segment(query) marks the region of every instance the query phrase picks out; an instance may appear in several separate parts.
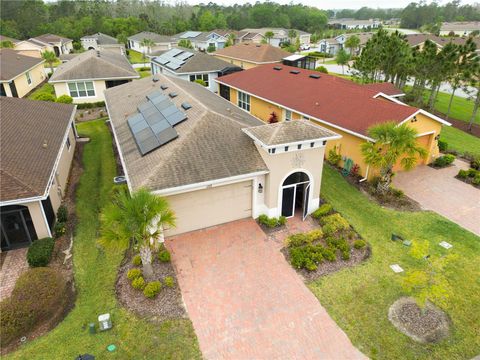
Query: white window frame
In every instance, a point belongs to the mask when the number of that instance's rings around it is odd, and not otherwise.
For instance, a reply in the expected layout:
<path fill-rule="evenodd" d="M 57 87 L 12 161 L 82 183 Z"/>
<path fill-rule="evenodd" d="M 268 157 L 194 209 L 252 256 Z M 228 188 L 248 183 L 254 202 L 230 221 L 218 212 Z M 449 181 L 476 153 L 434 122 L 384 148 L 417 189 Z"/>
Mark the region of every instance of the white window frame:
<path fill-rule="evenodd" d="M 32 85 L 32 81 L 31 76 L 29 71 L 28 71 L 24 74 L 26 75 L 27 83 L 28 85 Z"/>
<path fill-rule="evenodd" d="M 69 95 L 73 98 L 92 98 L 96 97 L 96 93 L 94 83 L 93 81 L 78 81 L 76 82 L 67 82 L 67 86 L 69 93 Z M 85 90 L 80 90 L 78 84 L 83 84 Z M 91 90 L 87 89 L 87 84 L 88 84 L 90 83 L 92 84 L 92 88 Z M 82 96 L 81 94 L 80 96 L 80 91 L 85 91 L 86 95 Z M 69 85 L 74 85 L 76 90 L 72 90 Z M 89 91 L 93 91 L 93 95 L 89 95 L 88 93 Z M 74 96 L 74 94 L 75 93 L 78 95 Z"/>
<path fill-rule="evenodd" d="M 189 77 L 190 82 L 195 82 L 195 80 L 203 80 L 205 83 L 207 88 L 208 86 L 209 88 L 209 75 L 208 73 L 204 73 L 202 74 L 191 74 Z"/>
<path fill-rule="evenodd" d="M 293 117 L 293 114 L 291 110 L 285 109 L 285 121 L 291 121 Z"/>
<path fill-rule="evenodd" d="M 238 96 L 237 103 L 240 108 L 248 112 L 250 112 L 251 106 L 251 98 L 249 94 L 239 91 L 238 92 Z"/>

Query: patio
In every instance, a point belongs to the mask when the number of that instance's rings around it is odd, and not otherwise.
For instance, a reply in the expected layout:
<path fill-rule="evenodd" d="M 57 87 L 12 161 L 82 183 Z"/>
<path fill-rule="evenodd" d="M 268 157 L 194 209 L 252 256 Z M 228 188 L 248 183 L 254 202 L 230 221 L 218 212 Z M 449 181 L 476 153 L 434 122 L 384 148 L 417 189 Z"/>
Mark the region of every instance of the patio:
<path fill-rule="evenodd" d="M 28 264 L 26 260 L 26 256 L 28 248 L 20 248 L 22 249 L 12 250 L 2 254 L 2 257 L 5 257 L 2 263 L 0 273 L 0 301 L 10 296 L 11 293 L 19 276 L 26 270 L 28 269 Z"/>

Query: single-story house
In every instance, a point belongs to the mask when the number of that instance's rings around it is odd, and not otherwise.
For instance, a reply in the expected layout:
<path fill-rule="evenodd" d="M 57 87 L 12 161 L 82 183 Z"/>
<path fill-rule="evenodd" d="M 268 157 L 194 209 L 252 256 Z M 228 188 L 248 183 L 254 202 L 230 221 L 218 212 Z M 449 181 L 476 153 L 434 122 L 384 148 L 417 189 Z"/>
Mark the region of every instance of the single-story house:
<path fill-rule="evenodd" d="M 175 42 L 172 37 L 158 34 L 151 32 L 143 31 L 127 38 L 128 42 L 128 48 L 142 53 L 150 53 L 154 51 L 162 50 L 166 50 L 170 49 Z M 148 48 L 141 45 L 141 43 L 146 39 L 151 40 L 155 45 L 149 48 Z"/>
<path fill-rule="evenodd" d="M 443 36 L 447 36 L 452 34 L 462 36 L 467 36 L 471 33 L 475 31 L 480 31 L 480 21 L 473 21 L 471 22 L 446 22 L 442 23 L 439 34 Z"/>
<path fill-rule="evenodd" d="M 242 31 L 230 30 L 216 29 L 211 32 L 213 32 L 223 37 L 227 40 L 232 34 L 234 38 L 233 46 L 240 43 L 247 42 L 261 43 L 264 38 L 261 34 L 253 32 Z"/>
<path fill-rule="evenodd" d="M 14 97 L 18 97 L 22 98 L 28 94 L 44 81 L 47 78 L 44 69 L 44 64 L 45 60 L 34 57 L 22 55 L 18 52 L 9 48 L 0 49 L 0 96 Z"/>
<path fill-rule="evenodd" d="M 167 230 L 167 236 L 204 228 L 244 218 L 255 217 L 264 214 L 271 216 L 305 216 L 318 208 L 325 147 L 328 141 L 338 139 L 337 134 L 318 125 L 304 121 L 267 125 L 244 111 L 231 105 L 228 101 L 200 86 L 174 77 L 159 74 L 106 90 L 106 104 L 120 158 L 130 191 L 146 188 L 167 199 L 177 218 L 177 228 Z"/>
<path fill-rule="evenodd" d="M 183 40 L 189 40 L 195 50 L 206 51 L 210 48 L 214 48 L 215 50 L 224 48 L 227 41 L 227 38 L 221 35 L 214 31 L 205 32 L 191 31 L 187 31 L 174 36 L 178 41 Z"/>
<path fill-rule="evenodd" d="M 406 35 L 406 40 L 411 47 L 417 47 L 422 48 L 426 40 L 433 42 L 437 47 L 439 51 L 447 44 L 451 42 L 457 45 L 464 45 L 469 37 L 466 36 L 462 37 L 454 36 L 456 37 L 438 36 L 431 34 L 427 34 L 424 33 L 420 34 L 410 34 Z M 480 37 L 472 37 L 473 40 L 477 46 L 477 52 L 480 52 Z"/>
<path fill-rule="evenodd" d="M 240 31 L 244 32 L 260 34 L 265 38 L 265 34 L 268 32 L 272 32 L 275 35 L 269 40 L 269 44 L 278 47 L 283 43 L 296 41 L 294 39 L 290 39 L 289 35 L 290 29 L 280 28 L 256 28 L 258 29 L 247 28 Z M 311 34 L 307 32 L 295 29 L 296 35 L 299 39 L 301 45 L 306 44 L 310 44 Z"/>
<path fill-rule="evenodd" d="M 56 214 L 66 190 L 67 182 L 76 144 L 77 134 L 74 125 L 75 105 L 23 99 L 1 97 L 0 102 L 2 113 L 0 124 L 2 131 L 2 140 L 0 144 L 0 186 L 1 247 L 2 251 L 27 246 L 34 240 L 51 236 Z"/>
<path fill-rule="evenodd" d="M 171 76 L 175 76 L 184 80 L 194 82 L 197 80 L 202 80 L 210 91 L 214 92 L 218 92 L 218 84 L 213 80 L 219 77 L 237 71 L 241 71 L 242 69 L 225 61 L 205 53 L 189 49 L 181 48 L 172 48 L 174 49 L 163 51 L 158 51 L 151 54 L 150 59 L 152 75 L 160 73 Z"/>
<path fill-rule="evenodd" d="M 82 53 L 70 60 L 59 65 L 49 81 L 54 87 L 56 96 L 68 95 L 73 98 L 74 103 L 99 102 L 104 100 L 104 90 L 139 78 L 140 76 L 131 65 L 126 56 L 116 52 L 107 50 L 89 50 Z"/>
<path fill-rule="evenodd" d="M 350 18 L 343 18 L 339 19 L 332 19 L 328 21 L 328 26 L 339 29 L 370 29 L 379 28 L 382 24 L 380 20 L 376 19 L 361 20 Z"/>
<path fill-rule="evenodd" d="M 35 37 L 31 38 L 27 40 L 21 41 L 15 45 L 15 50 L 21 51 L 24 55 L 28 55 L 37 57 L 41 57 L 42 53 L 46 51 L 54 52 L 57 57 L 61 55 L 70 53 L 73 49 L 73 40 L 60 36 L 52 34 L 45 34 Z"/>
<path fill-rule="evenodd" d="M 374 34 L 373 32 L 366 32 L 362 33 L 341 34 L 333 38 L 323 39 L 319 41 L 319 51 L 325 53 L 331 54 L 333 57 L 337 54 L 340 49 L 345 49 L 350 54 L 350 49 L 345 46 L 345 42 L 347 41 L 349 37 L 355 36 L 359 38 L 360 42 L 358 47 L 354 50 L 355 54 L 359 54 L 368 41 Z"/>
<path fill-rule="evenodd" d="M 119 52 L 121 54 L 125 54 L 125 48 L 124 44 L 120 44 L 117 39 L 111 36 L 99 32 L 92 35 L 85 36 L 80 39 L 83 48 L 87 50 L 111 50 Z"/>
<path fill-rule="evenodd" d="M 343 161 L 350 159 L 359 166 L 359 174 L 366 178 L 372 178 L 376 172 L 366 164 L 361 153 L 361 144 L 367 141 L 375 141 L 367 135 L 369 127 L 376 124 L 391 121 L 401 124 L 406 123 L 418 131 L 418 142 L 427 150 L 427 157 L 419 163 L 431 163 L 439 154 L 438 141 L 442 126 L 451 124 L 424 110 L 406 105 L 397 99 L 402 93 L 390 83 L 380 83 L 363 85 L 335 76 L 282 65 L 265 65 L 215 79 L 220 85 L 220 94 L 247 112 L 264 121 L 268 121 L 274 113 L 279 121 L 286 121 L 308 119 L 341 135 L 341 139 L 329 142 L 327 152 L 336 146 L 336 151 L 343 157 Z"/>
<path fill-rule="evenodd" d="M 261 44 L 247 42 L 232 46 L 231 46 L 218 50 L 212 54 L 213 56 L 245 69 L 253 68 L 254 67 L 265 64 L 270 64 L 281 63 L 285 57 L 287 57 L 292 54 L 278 47 L 266 44 Z"/>

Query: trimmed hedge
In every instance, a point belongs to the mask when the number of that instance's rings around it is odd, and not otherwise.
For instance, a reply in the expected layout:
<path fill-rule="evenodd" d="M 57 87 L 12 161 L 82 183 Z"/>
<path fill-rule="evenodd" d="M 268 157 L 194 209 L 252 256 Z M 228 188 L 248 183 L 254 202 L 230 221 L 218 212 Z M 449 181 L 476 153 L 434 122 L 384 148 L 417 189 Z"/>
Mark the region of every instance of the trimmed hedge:
<path fill-rule="evenodd" d="M 350 226 L 347 220 L 340 215 L 341 214 L 337 213 L 322 218 L 323 228 L 322 227 L 323 232 L 327 235 L 331 235 L 335 233 L 340 231 L 349 229 Z"/>
<path fill-rule="evenodd" d="M 134 278 L 131 284 L 134 289 L 139 290 L 143 290 L 145 286 L 145 281 L 143 277 L 141 276 L 137 276 L 139 277 Z"/>
<path fill-rule="evenodd" d="M 0 329 L 2 336 L 2 345 L 5 346 L 14 341 L 18 341 L 21 336 L 27 335 L 39 325 L 53 318 L 59 311 L 67 306 L 68 302 L 68 290 L 67 283 L 61 274 L 55 270 L 50 268 L 41 267 L 30 269 L 23 273 L 18 279 L 11 296 L 0 303 L 0 312 L 2 316 L 2 320 L 0 323 Z"/>
<path fill-rule="evenodd" d="M 27 261 L 30 267 L 34 268 L 35 267 L 43 267 L 47 266 L 51 259 L 54 247 L 55 241 L 53 238 L 47 238 L 38 239 L 31 244 L 28 249 L 27 254 Z"/>
<path fill-rule="evenodd" d="M 264 225 L 269 228 L 274 228 L 276 227 L 285 225 L 287 220 L 285 216 L 280 216 L 279 218 L 273 217 L 271 218 L 264 214 L 261 214 L 257 219 L 259 223 Z"/>
<path fill-rule="evenodd" d="M 140 269 L 134 268 L 132 269 L 130 269 L 127 273 L 127 277 L 129 280 L 133 280 L 137 278 L 142 276 L 142 271 Z"/>
<path fill-rule="evenodd" d="M 323 204 L 316 210 L 312 213 L 312 217 L 316 219 L 318 219 L 329 214 L 333 211 L 333 208 L 331 204 L 326 203 L 324 204 Z"/>
<path fill-rule="evenodd" d="M 99 101 L 101 102 L 83 103 L 77 104 L 77 109 L 88 109 L 100 107 L 105 107 L 105 102 L 103 101 Z"/>
<path fill-rule="evenodd" d="M 451 154 L 447 154 L 439 157 L 436 159 L 435 160 L 433 164 L 436 167 L 445 167 L 453 163 L 455 159 L 455 156 Z"/>

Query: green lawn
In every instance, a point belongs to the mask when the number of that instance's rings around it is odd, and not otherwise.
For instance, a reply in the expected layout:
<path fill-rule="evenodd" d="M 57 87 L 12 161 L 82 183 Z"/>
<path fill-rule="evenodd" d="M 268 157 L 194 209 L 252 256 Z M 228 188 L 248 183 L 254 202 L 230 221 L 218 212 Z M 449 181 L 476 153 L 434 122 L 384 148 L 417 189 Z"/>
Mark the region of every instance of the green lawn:
<path fill-rule="evenodd" d="M 451 108 L 450 116 L 455 119 L 462 120 L 468 122 L 470 121 L 474 106 L 474 102 L 471 100 L 457 96 L 454 96 Z M 450 94 L 441 92 L 439 92 L 435 105 L 435 109 L 440 112 L 444 114 L 447 112 L 450 99 Z M 480 124 L 480 111 L 475 118 L 474 122 Z"/>
<path fill-rule="evenodd" d="M 33 342 L 27 344 L 6 358 L 19 359 L 74 359 L 78 354 L 87 353 L 95 355 L 99 359 L 192 359 L 201 357 L 196 338 L 190 320 L 166 321 L 160 324 L 155 324 L 139 319 L 119 306 L 116 300 L 114 286 L 118 267 L 123 257 L 123 250 L 113 250 L 105 251 L 96 244 L 99 222 L 99 211 L 109 200 L 113 186 L 112 182 L 116 172 L 110 133 L 103 120 L 77 124 L 80 133 L 91 138 L 91 142 L 85 145 L 83 160 L 85 169 L 79 184 L 76 203 L 79 222 L 75 230 L 74 251 L 74 261 L 75 281 L 78 294 L 75 307 L 63 322 L 49 333 Z M 112 316 L 113 329 L 107 332 L 91 335 L 88 331 L 88 323 L 96 321 L 98 315 L 109 312 Z M 117 347 L 115 354 L 109 354 L 106 349 L 107 345 L 114 343 Z"/>
<path fill-rule="evenodd" d="M 480 324 L 480 281 L 479 255 L 480 251 L 480 238 L 433 212 L 398 212 L 382 208 L 369 200 L 352 186 L 347 183 L 337 172 L 326 166 L 323 173 L 322 196 L 347 218 L 352 225 L 372 246 L 372 256 L 366 263 L 322 278 L 308 285 L 330 314 L 358 348 L 372 359 L 468 359 L 480 354 L 480 341 L 478 324 Z M 453 329 L 450 338 L 436 345 L 423 345 L 416 343 L 396 330 L 389 322 L 387 316 L 388 309 L 393 302 L 403 295 L 398 280 L 402 275 L 396 274 L 389 268 L 390 264 L 398 263 L 406 270 L 415 268 L 421 260 L 414 260 L 407 255 L 408 249 L 396 242 L 390 240 L 391 233 L 396 233 L 413 240 L 426 240 L 430 241 L 432 257 L 447 251 L 437 245 L 443 239 L 453 244 L 452 252 L 460 255 L 445 272 L 454 290 L 446 310 L 453 322 Z"/>
<path fill-rule="evenodd" d="M 141 78 L 147 77 L 151 75 L 151 71 L 147 70 L 143 70 L 137 69 L 135 70 L 140 74 Z"/>
<path fill-rule="evenodd" d="M 129 48 L 129 53 L 128 57 L 130 62 L 133 64 L 141 63 L 141 64 L 145 63 L 148 64 L 149 62 L 149 60 L 147 56 L 144 61 L 143 56 L 143 54 L 134 50 L 130 49 Z"/>
<path fill-rule="evenodd" d="M 480 156 L 480 138 L 467 133 L 451 126 L 450 127 L 444 126 L 441 133 L 441 139 L 448 143 L 448 149 L 452 150 L 456 150 L 463 154 L 467 152 Z"/>
<path fill-rule="evenodd" d="M 48 81 L 41 86 L 30 94 L 28 96 L 29 99 L 34 99 L 34 97 L 38 94 L 43 93 L 47 93 L 52 95 L 55 96 L 55 91 L 53 85 L 49 84 Z"/>

